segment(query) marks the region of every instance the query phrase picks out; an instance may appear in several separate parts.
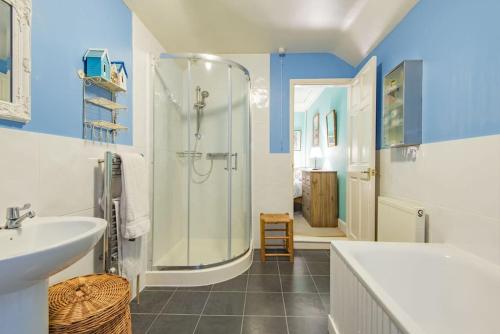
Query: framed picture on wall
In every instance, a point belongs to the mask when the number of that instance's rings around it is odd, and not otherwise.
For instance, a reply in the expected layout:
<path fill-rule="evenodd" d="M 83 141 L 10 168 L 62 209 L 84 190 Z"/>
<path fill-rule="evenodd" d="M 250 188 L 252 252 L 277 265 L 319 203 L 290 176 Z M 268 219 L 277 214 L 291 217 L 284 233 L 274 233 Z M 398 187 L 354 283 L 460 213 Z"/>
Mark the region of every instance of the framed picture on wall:
<path fill-rule="evenodd" d="M 319 146 L 320 144 L 320 120 L 319 113 L 316 113 L 313 118 L 313 124 L 312 122 L 313 127 L 312 136 L 313 136 L 312 141 L 312 146 Z"/>
<path fill-rule="evenodd" d="M 327 145 L 329 147 L 333 147 L 337 145 L 337 117 L 336 110 L 334 109 L 327 114 L 326 117 Z"/>
<path fill-rule="evenodd" d="M 302 131 L 300 130 L 294 130 L 294 151 L 301 151 L 301 143 Z"/>

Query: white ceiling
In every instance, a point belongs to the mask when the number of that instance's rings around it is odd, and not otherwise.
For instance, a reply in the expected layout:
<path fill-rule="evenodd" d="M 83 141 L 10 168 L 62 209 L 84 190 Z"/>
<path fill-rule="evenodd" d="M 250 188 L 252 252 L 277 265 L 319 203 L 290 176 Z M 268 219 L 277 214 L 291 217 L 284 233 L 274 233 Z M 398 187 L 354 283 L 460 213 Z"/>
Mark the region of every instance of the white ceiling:
<path fill-rule="evenodd" d="M 124 0 L 160 41 L 168 52 L 239 53 L 265 53 L 276 52 L 279 47 L 284 47 L 289 52 L 331 52 L 356 66 L 397 24 L 419 0 Z"/>
<path fill-rule="evenodd" d="M 332 86 L 320 85 L 296 85 L 294 88 L 294 112 L 306 112 L 317 99 L 326 88 Z"/>

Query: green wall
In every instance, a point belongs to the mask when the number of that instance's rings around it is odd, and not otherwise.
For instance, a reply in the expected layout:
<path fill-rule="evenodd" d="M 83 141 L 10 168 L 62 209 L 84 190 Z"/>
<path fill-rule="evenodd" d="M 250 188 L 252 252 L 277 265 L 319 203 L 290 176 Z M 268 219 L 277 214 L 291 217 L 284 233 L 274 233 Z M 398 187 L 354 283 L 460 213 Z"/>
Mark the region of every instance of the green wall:
<path fill-rule="evenodd" d="M 294 112 L 294 130 L 300 130 L 302 134 L 301 137 L 301 151 L 295 151 L 292 143 L 291 149 L 294 150 L 294 167 L 297 168 L 307 167 L 304 165 L 305 159 L 305 144 L 306 140 L 305 131 L 305 118 L 306 112 Z"/>
<path fill-rule="evenodd" d="M 308 157 L 312 144 L 312 119 L 316 113 L 320 113 L 320 146 L 323 154 L 323 158 L 318 160 L 318 164 L 322 169 L 337 171 L 338 179 L 339 203 L 339 218 L 346 222 L 346 187 L 347 165 L 347 88 L 330 87 L 325 89 L 319 97 L 307 111 L 306 116 L 306 128 L 303 134 L 305 142 L 305 153 Z M 326 136 L 326 115 L 334 108 L 337 113 L 337 146 L 333 147 L 327 147 Z M 315 162 L 311 159 L 306 159 L 308 167 L 313 167 Z"/>

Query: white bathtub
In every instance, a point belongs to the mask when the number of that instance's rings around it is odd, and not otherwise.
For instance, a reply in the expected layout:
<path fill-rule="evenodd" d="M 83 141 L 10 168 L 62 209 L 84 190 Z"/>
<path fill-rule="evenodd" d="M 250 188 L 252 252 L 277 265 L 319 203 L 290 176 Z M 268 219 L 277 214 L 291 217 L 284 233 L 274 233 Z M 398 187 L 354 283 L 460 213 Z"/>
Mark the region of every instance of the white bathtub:
<path fill-rule="evenodd" d="M 418 244 L 333 241 L 331 247 L 331 308 L 329 319 L 330 333 L 343 334 L 387 334 L 410 333 L 445 334 L 450 333 L 485 334 L 500 333 L 500 267 L 475 256 L 450 246 L 441 244 Z"/>

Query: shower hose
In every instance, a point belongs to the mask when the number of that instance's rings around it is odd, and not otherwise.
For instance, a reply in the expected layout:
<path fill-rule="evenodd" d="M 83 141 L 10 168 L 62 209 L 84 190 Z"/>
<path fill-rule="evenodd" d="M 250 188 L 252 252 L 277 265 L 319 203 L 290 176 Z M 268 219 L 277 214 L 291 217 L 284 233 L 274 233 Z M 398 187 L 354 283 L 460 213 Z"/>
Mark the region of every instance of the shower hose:
<path fill-rule="evenodd" d="M 209 178 L 213 169 L 213 161 L 214 160 L 210 159 L 210 166 L 209 170 L 205 173 L 203 173 L 197 170 L 195 160 L 196 160 L 193 156 L 192 159 L 192 169 L 197 176 L 201 177 L 201 179 L 197 180 L 193 176 L 192 178 L 192 182 L 196 184 L 201 184 L 207 181 Z M 193 151 L 195 153 L 196 153 L 199 140 L 198 136 L 196 138 Z"/>

